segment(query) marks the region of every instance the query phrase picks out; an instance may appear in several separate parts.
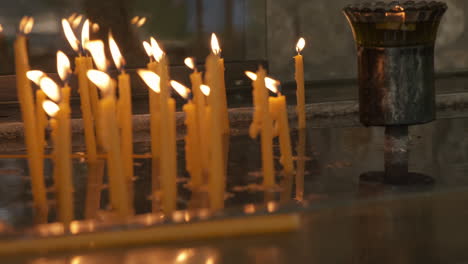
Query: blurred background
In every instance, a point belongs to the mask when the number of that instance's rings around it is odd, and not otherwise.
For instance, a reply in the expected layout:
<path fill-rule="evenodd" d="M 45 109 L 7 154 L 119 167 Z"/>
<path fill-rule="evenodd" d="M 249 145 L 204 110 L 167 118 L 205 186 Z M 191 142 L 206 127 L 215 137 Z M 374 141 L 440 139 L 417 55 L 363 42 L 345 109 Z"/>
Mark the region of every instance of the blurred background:
<path fill-rule="evenodd" d="M 271 75 L 283 81 L 294 81 L 292 58 L 295 54 L 295 45 L 299 36 L 305 37 L 307 44 L 304 51 L 306 76 L 307 81 L 320 80 L 351 79 L 356 77 L 355 48 L 350 29 L 340 10 L 347 4 L 360 1 L 353 0 L 316 1 L 294 0 L 129 0 L 23 0 L 9 1 L 3 0 L 0 12 L 0 22 L 4 28 L 0 59 L 0 74 L 13 74 L 12 45 L 22 15 L 29 15 L 35 18 L 36 24 L 30 37 L 31 67 L 51 72 L 55 72 L 55 51 L 60 48 L 70 55 L 73 53 L 63 36 L 59 19 L 68 17 L 74 13 L 83 14 L 99 25 L 100 29 L 93 34 L 93 38 L 107 37 L 107 31 L 111 28 L 128 62 L 128 68 L 140 67 L 148 63 L 141 42 L 153 35 L 161 41 L 173 65 L 182 65 L 185 56 L 194 56 L 201 64 L 209 51 L 209 37 L 212 32 L 216 32 L 220 40 L 227 63 L 247 61 L 267 60 Z M 436 67 L 438 72 L 465 71 L 468 67 L 468 34 L 465 30 L 468 18 L 465 14 L 468 10 L 468 2 L 463 0 L 446 0 L 449 9 L 440 28 L 436 54 Z M 131 22 L 135 16 L 147 18 L 145 23 L 139 27 Z"/>

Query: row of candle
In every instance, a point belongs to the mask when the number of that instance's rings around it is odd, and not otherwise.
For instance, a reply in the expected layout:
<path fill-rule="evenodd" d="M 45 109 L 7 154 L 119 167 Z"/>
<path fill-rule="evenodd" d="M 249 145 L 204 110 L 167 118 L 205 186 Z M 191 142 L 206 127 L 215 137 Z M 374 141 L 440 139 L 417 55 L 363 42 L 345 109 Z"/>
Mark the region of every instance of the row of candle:
<path fill-rule="evenodd" d="M 171 96 L 171 87 L 187 101 L 182 110 L 185 111 L 187 132 L 185 139 L 186 167 L 191 176 L 191 185 L 194 191 L 207 183 L 211 209 L 221 209 L 224 205 L 224 197 L 229 130 L 230 132 L 224 73 L 224 61 L 220 55 L 221 51 L 217 38 L 213 33 L 211 42 L 212 51 L 206 60 L 204 77 L 197 69 L 192 58 L 187 58 L 184 63 L 194 71 L 190 75 L 192 90 L 179 83 L 170 80 L 167 56 L 154 38 L 142 43 L 150 59 L 146 69 L 136 70 L 140 76 L 149 87 L 151 154 L 153 161 L 153 182 L 159 182 L 160 186 L 153 187 L 154 201 L 158 197 L 162 199 L 162 211 L 168 214 L 177 209 L 177 170 L 175 101 Z M 78 55 L 75 59 L 75 74 L 77 75 L 83 121 L 87 159 L 90 165 L 97 163 L 99 151 L 106 152 L 111 206 L 118 216 L 125 217 L 133 214 L 132 202 L 133 158 L 132 107 L 130 77 L 124 70 L 125 61 L 111 33 L 109 33 L 108 43 L 114 64 L 119 71 L 118 80 L 114 80 L 106 73 L 108 65 L 102 40 L 89 40 L 89 19 L 83 23 L 80 42 L 68 21 L 64 19 L 62 24 L 66 38 Z M 73 218 L 73 191 L 71 161 L 70 90 L 68 81 L 72 73 L 69 60 L 63 52 L 57 52 L 58 71 L 63 83 L 62 89 L 41 71 L 30 71 L 26 45 L 26 35 L 31 31 L 33 19 L 26 17 L 20 22 L 20 30 L 15 46 L 18 95 L 22 110 L 35 207 L 41 216 L 39 221 L 45 222 L 48 210 L 43 177 L 44 133 L 47 123 L 46 112 L 50 117 L 54 150 L 54 178 L 57 194 L 59 220 L 68 224 Z M 262 164 L 265 187 L 270 188 L 275 186 L 273 152 L 273 138 L 279 136 L 281 156 L 280 160 L 286 177 L 291 177 L 294 171 L 289 129 L 286 100 L 278 89 L 279 82 L 266 76 L 266 71 L 262 67 L 256 73 L 246 72 L 247 76 L 253 80 L 254 116 L 249 135 L 254 138 L 261 133 Z M 305 103 L 302 56 L 299 54 L 305 43 L 301 37 L 297 45 L 296 67 L 298 124 L 300 128 L 305 128 Z M 32 89 L 27 77 L 42 88 L 36 92 L 36 103 L 32 94 Z M 268 89 L 275 93 L 276 97 L 268 96 Z M 102 92 L 98 97 L 97 88 Z"/>

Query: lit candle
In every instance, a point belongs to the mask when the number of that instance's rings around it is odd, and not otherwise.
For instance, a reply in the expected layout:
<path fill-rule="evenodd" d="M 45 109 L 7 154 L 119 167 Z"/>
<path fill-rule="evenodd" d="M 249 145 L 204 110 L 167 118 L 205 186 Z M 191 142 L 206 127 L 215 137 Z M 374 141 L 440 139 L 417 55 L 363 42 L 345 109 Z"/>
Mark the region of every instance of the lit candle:
<path fill-rule="evenodd" d="M 154 70 L 147 70 L 141 69 L 137 71 L 137 72 L 144 81 L 150 88 L 149 96 L 150 114 L 150 134 L 151 138 L 152 176 L 152 211 L 155 213 L 159 211 L 159 201 L 156 199 L 160 197 L 156 195 L 160 189 L 159 179 L 160 163 L 159 156 L 160 158 L 160 147 L 159 145 L 160 141 L 159 133 L 160 135 L 159 122 L 159 100 L 160 86 L 159 84 L 160 80 L 159 76 L 155 73 L 157 64 L 156 66 L 155 62 L 150 62 L 147 67 Z"/>
<path fill-rule="evenodd" d="M 211 46 L 213 55 L 217 58 L 217 78 L 219 78 L 219 82 L 218 87 L 212 87 L 212 89 L 220 89 L 219 96 L 216 100 L 219 100 L 221 105 L 220 108 L 221 112 L 220 116 L 223 127 L 223 134 L 230 134 L 229 117 L 227 103 L 226 89 L 225 84 L 225 78 L 224 74 L 225 70 L 224 65 L 224 60 L 221 56 L 221 49 L 218 40 L 214 32 L 211 37 Z"/>
<path fill-rule="evenodd" d="M 71 93 L 71 88 L 69 85 L 69 80 L 72 74 L 70 62 L 67 56 L 63 52 L 59 50 L 57 53 L 57 71 L 61 80 L 63 81 L 62 96 L 62 98 L 63 102 L 68 104 L 69 106 Z"/>
<path fill-rule="evenodd" d="M 51 101 L 45 101 L 48 103 L 44 103 L 44 109 L 51 117 L 55 118 L 57 127 L 54 136 L 54 164 L 56 173 L 55 178 L 56 195 L 58 212 L 58 219 L 67 226 L 74 218 L 73 214 L 74 210 L 73 195 L 72 170 L 71 163 L 71 132 L 69 110 L 68 103 L 62 100 L 59 88 L 55 82 L 48 77 L 43 77 L 40 81 L 41 88 L 50 99 L 56 102 L 62 102 L 58 105 L 57 105 Z"/>
<path fill-rule="evenodd" d="M 152 43 L 153 55 L 158 64 L 157 69 L 157 73 L 160 77 L 160 129 L 160 150 L 166 152 L 160 156 L 160 179 L 162 191 L 162 206 L 164 213 L 169 214 L 176 210 L 177 189 L 176 180 L 177 173 L 176 152 L 176 138 L 175 115 L 175 100 L 170 97 L 171 93 L 169 85 L 169 80 L 168 61 L 163 51 L 155 41 Z"/>
<path fill-rule="evenodd" d="M 37 137 L 39 149 L 40 157 L 42 161 L 44 158 L 44 148 L 46 144 L 45 141 L 45 130 L 48 124 L 47 115 L 44 110 L 42 106 L 43 102 L 46 100 L 46 96 L 42 90 L 38 89 L 36 92 L 36 121 Z M 39 85 L 40 79 L 46 75 L 43 72 L 38 70 L 31 70 L 26 73 L 28 79 L 32 81 L 37 85 Z"/>
<path fill-rule="evenodd" d="M 81 34 L 81 50 L 85 56 L 86 66 L 86 70 L 94 69 L 93 63 L 93 59 L 86 54 L 86 50 L 90 39 L 90 23 L 89 19 L 86 19 L 83 24 Z M 94 118 L 95 126 L 96 130 L 99 131 L 99 122 L 96 121 L 99 120 L 98 103 L 99 99 L 98 94 L 98 89 L 92 82 L 88 80 L 88 87 L 90 99 L 91 109 Z M 98 145 L 102 145 L 100 139 L 101 138 L 97 138 Z M 100 70 L 106 70 L 101 68 Z"/>
<path fill-rule="evenodd" d="M 300 38 L 296 46 L 296 50 L 298 54 L 294 57 L 295 61 L 295 78 L 297 86 L 296 97 L 297 95 L 297 104 L 298 124 L 299 128 L 306 128 L 305 105 L 305 99 L 304 76 L 304 71 L 303 58 L 300 53 L 305 46 L 305 42 L 304 38 Z"/>
<path fill-rule="evenodd" d="M 134 172 L 133 171 L 133 136 L 132 113 L 131 91 L 129 75 L 124 70 L 125 61 L 111 33 L 109 33 L 109 45 L 114 62 L 116 66 L 120 71 L 118 78 L 119 98 L 119 121 L 121 129 L 121 146 L 122 158 L 124 170 L 124 174 L 128 177 L 129 185 L 132 186 Z"/>
<path fill-rule="evenodd" d="M 210 152 L 209 163 L 209 195 L 210 205 L 212 209 L 217 210 L 224 207 L 225 172 L 224 162 L 225 162 L 224 156 L 223 137 L 223 131 L 224 123 L 222 118 L 221 85 L 222 80 L 221 77 L 219 63 L 219 57 L 212 53 L 206 58 L 206 66 L 205 83 L 211 88 L 209 97 L 208 98 L 208 108 L 207 112 L 209 124 L 209 148 Z"/>
<path fill-rule="evenodd" d="M 27 40 L 26 35 L 32 30 L 33 20 L 31 17 L 24 17 L 20 23 L 20 30 L 14 43 L 15 63 L 18 98 L 20 103 L 24 128 L 24 132 L 25 144 L 27 149 L 29 169 L 30 173 L 34 207 L 36 211 L 37 221 L 42 223 L 47 221 L 48 210 L 45 185 L 43 171 L 43 161 L 41 158 L 39 142 L 37 138 L 37 134 L 35 106 L 31 85 L 27 78 L 26 74 L 29 70 L 29 65 L 27 47 Z"/>
<path fill-rule="evenodd" d="M 92 111 L 91 99 L 90 98 L 89 83 L 87 78 L 86 73 L 88 69 L 88 63 L 86 57 L 81 56 L 81 52 L 80 55 L 75 58 L 75 70 L 78 77 L 78 89 L 80 96 L 81 109 L 83 122 L 84 126 L 85 142 L 88 162 L 95 163 L 97 159 L 96 136 L 94 126 L 94 119 Z M 72 29 L 69 23 L 66 19 L 62 19 L 62 24 L 65 35 L 68 41 L 71 46 L 76 52 L 80 52 L 79 42 L 72 30 Z"/>
<path fill-rule="evenodd" d="M 280 157 L 280 163 L 283 167 L 285 177 L 292 177 L 294 169 L 291 146 L 290 134 L 288 117 L 288 113 L 286 103 L 286 99 L 277 88 L 276 86 L 279 85 L 279 82 L 267 77 L 265 80 L 267 88 L 272 92 L 277 94 L 277 97 L 269 97 L 269 108 L 274 121 L 276 122 L 276 126 L 278 130 L 280 149 L 281 156 Z"/>
<path fill-rule="evenodd" d="M 202 177 L 202 168 L 200 143 L 199 128 L 199 123 L 197 115 L 197 110 L 195 105 L 189 97 L 189 89 L 179 83 L 175 81 L 171 81 L 171 85 L 178 93 L 183 99 L 188 100 L 186 104 L 184 104 L 183 109 L 185 116 L 185 123 L 187 132 L 185 138 L 185 146 L 186 168 L 189 173 L 190 173 L 191 179 L 190 185 L 193 187 L 199 187 L 203 184 Z"/>
<path fill-rule="evenodd" d="M 297 169 L 296 176 L 296 200 L 299 201 L 303 201 L 304 195 L 304 183 L 305 167 L 306 155 L 305 157 L 306 143 L 306 129 L 301 129 L 300 128 L 298 137 L 299 137 L 297 145 L 297 154 L 296 165 Z"/>
<path fill-rule="evenodd" d="M 272 139 L 273 141 L 273 122 L 269 108 L 268 91 L 265 84 L 266 72 L 261 66 L 255 75 L 250 72 L 245 74 L 253 80 L 254 98 L 254 115 L 251 127 L 251 130 L 260 131 L 261 135 L 262 170 L 264 179 L 263 183 L 266 188 L 271 188 L 275 183 L 274 173 L 273 154 Z M 255 136 L 259 133 L 257 132 L 253 134 Z"/>
<path fill-rule="evenodd" d="M 206 125 L 204 114 L 206 110 L 206 97 L 202 91 L 202 74 L 198 71 L 192 58 L 186 58 L 184 61 L 187 66 L 194 71 L 190 74 L 190 78 L 192 86 L 193 99 L 192 99 L 196 109 L 196 118 L 198 125 L 198 133 L 200 148 L 200 153 L 196 154 L 201 156 L 201 160 L 202 172 L 207 175 L 208 171 L 208 139 L 203 132 Z M 209 94 L 209 87 L 208 92 Z"/>
<path fill-rule="evenodd" d="M 102 134 L 103 146 L 107 152 L 107 161 L 109 185 L 111 206 L 121 218 L 134 214 L 129 197 L 129 191 L 127 187 L 128 178 L 124 176 L 120 143 L 121 143 L 118 128 L 118 123 L 116 115 L 115 82 L 106 73 L 96 70 L 89 70 L 87 73 L 88 78 L 101 90 L 102 98 L 99 103 L 100 120 L 102 129 Z M 102 53 L 100 56 L 104 56 Z"/>
<path fill-rule="evenodd" d="M 175 100 L 171 98 L 166 98 L 166 101 L 160 101 L 161 117 L 160 121 L 161 121 L 159 134 L 161 135 L 157 142 L 161 150 L 164 150 L 164 155 L 160 155 L 160 178 L 162 193 L 162 208 L 164 213 L 168 214 L 176 210 L 177 188 L 176 178 L 177 174 L 176 171 L 177 167 L 176 160 L 176 140 L 175 107 Z M 160 76 L 151 71 L 139 69 L 138 73 L 147 85 L 156 93 L 161 94 L 163 86 Z M 161 72 L 168 77 L 164 70 Z M 166 93 L 169 93 L 166 86 Z M 152 195 L 156 196 L 156 192 Z"/>
<path fill-rule="evenodd" d="M 159 126 L 160 113 L 159 82 L 159 78 L 157 81 L 158 89 L 157 93 L 153 88 L 148 90 L 149 94 L 149 104 L 150 122 L 151 144 L 151 148 L 153 163 L 152 162 L 153 176 L 153 183 L 155 183 L 155 187 L 152 191 L 157 192 L 156 185 L 158 181 L 156 177 L 156 171 L 159 171 L 159 166 L 160 148 L 159 144 L 160 136 L 160 124 Z M 153 46 L 155 46 L 155 50 L 157 43 L 155 39 L 151 38 L 152 45 L 145 41 L 144 40 L 143 45 L 150 59 L 150 61 L 147 66 L 148 70 L 149 70 L 155 73 L 157 72 L 157 67 L 158 63 L 153 59 Z M 153 84 L 156 85 L 156 83 Z"/>

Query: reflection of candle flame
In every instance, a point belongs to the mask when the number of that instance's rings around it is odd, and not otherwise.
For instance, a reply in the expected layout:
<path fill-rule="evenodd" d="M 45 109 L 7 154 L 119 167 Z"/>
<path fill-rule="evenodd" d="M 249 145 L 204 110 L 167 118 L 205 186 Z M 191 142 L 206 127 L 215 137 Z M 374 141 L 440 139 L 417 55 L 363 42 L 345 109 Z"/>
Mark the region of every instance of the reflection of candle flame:
<path fill-rule="evenodd" d="M 92 23 L 92 31 L 95 33 L 99 31 L 100 27 L 98 23 Z"/>
<path fill-rule="evenodd" d="M 406 20 L 406 15 L 405 10 L 402 6 L 398 5 L 397 4 L 393 10 L 394 11 L 396 11 L 396 13 L 394 12 L 388 12 L 384 15 L 389 16 L 393 16 L 400 17 L 402 22 L 404 23 Z"/>
<path fill-rule="evenodd" d="M 55 117 L 59 110 L 60 110 L 59 106 L 55 103 L 49 100 L 45 100 L 42 105 L 42 106 L 44 110 L 47 114 L 47 115 L 51 117 Z"/>
<path fill-rule="evenodd" d="M 109 32 L 109 45 L 112 57 L 117 69 L 122 70 L 123 65 L 125 64 L 125 60 L 122 55 L 116 42 L 115 41 L 113 36 L 111 32 Z"/>
<path fill-rule="evenodd" d="M 170 82 L 171 85 L 178 94 L 185 99 L 187 99 L 189 94 L 189 89 L 183 85 L 176 81 L 172 80 Z"/>
<path fill-rule="evenodd" d="M 110 76 L 106 73 L 98 70 L 88 70 L 87 73 L 88 79 L 92 82 L 100 89 L 102 93 L 107 94 L 111 92 L 114 87 L 114 83 Z"/>
<path fill-rule="evenodd" d="M 0 33 L 3 32 L 3 27 L 0 23 Z"/>
<path fill-rule="evenodd" d="M 163 56 L 164 54 L 164 52 L 160 47 L 158 43 L 155 38 L 151 37 L 150 39 L 152 50 L 152 54 L 155 60 L 159 62 Z"/>
<path fill-rule="evenodd" d="M 68 58 L 63 52 L 59 50 L 57 53 L 57 70 L 60 77 L 62 81 L 66 81 L 71 73 L 71 69 L 70 62 Z"/>
<path fill-rule="evenodd" d="M 105 56 L 104 48 L 104 44 L 102 40 L 92 40 L 94 41 L 89 41 L 86 46 L 86 49 L 90 52 L 93 59 L 95 63 L 97 68 L 102 71 L 106 71 L 107 69 L 107 62 Z"/>
<path fill-rule="evenodd" d="M 33 24 L 34 26 L 34 21 L 33 17 L 30 17 L 26 16 L 21 19 L 19 27 L 20 32 L 24 34 L 29 34 L 32 30 Z"/>
<path fill-rule="evenodd" d="M 186 66 L 193 70 L 195 69 L 194 60 L 194 59 L 190 57 L 186 57 L 188 58 L 185 58 L 184 62 Z"/>
<path fill-rule="evenodd" d="M 60 91 L 56 83 L 50 78 L 46 76 L 41 78 L 39 83 L 40 85 L 40 87 L 49 98 L 56 102 L 58 102 L 60 99 Z"/>
<path fill-rule="evenodd" d="M 160 93 L 160 77 L 155 73 L 149 70 L 141 69 L 140 69 L 136 71 L 139 75 L 147 85 L 149 87 L 155 92 L 158 93 Z"/>
<path fill-rule="evenodd" d="M 298 41 L 296 46 L 296 50 L 299 54 L 302 51 L 305 46 L 306 42 L 305 44 L 305 40 L 302 36 Z"/>
<path fill-rule="evenodd" d="M 35 83 L 37 85 L 41 84 L 40 83 L 40 79 L 44 77 L 45 75 L 45 73 L 39 70 L 31 70 L 26 73 L 28 79 Z"/>
<path fill-rule="evenodd" d="M 209 96 L 211 89 L 209 86 L 202 84 L 201 86 L 200 84 L 200 89 L 205 96 Z"/>
<path fill-rule="evenodd" d="M 71 27 L 69 22 L 65 19 L 62 19 L 62 25 L 65 36 L 73 50 L 77 52 L 79 51 L 79 45 L 78 47 L 79 42 L 74 33 Z"/>
<path fill-rule="evenodd" d="M 221 50 L 218 39 L 217 38 L 215 33 L 212 33 L 211 38 L 211 47 L 213 54 L 218 55 L 220 55 L 221 51 Z"/>

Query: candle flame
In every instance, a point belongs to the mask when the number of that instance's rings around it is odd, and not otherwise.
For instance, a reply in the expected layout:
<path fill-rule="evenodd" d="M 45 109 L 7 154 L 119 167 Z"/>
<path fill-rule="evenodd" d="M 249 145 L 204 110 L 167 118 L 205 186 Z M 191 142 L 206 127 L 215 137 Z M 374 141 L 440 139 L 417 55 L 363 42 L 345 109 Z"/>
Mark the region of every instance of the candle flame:
<path fill-rule="evenodd" d="M 170 83 L 171 85 L 182 98 L 187 99 L 189 95 L 190 90 L 185 86 L 177 81 L 171 80 Z"/>
<path fill-rule="evenodd" d="M 146 84 L 149 87 L 155 92 L 158 93 L 160 93 L 160 77 L 155 73 L 149 70 L 144 69 L 140 69 L 136 71 Z"/>
<path fill-rule="evenodd" d="M 85 48 L 87 44 L 90 40 L 90 22 L 87 18 L 83 24 L 81 34 L 81 44 L 83 49 Z"/>
<path fill-rule="evenodd" d="M 63 52 L 59 50 L 57 53 L 57 70 L 61 80 L 65 82 L 71 74 L 72 73 L 71 70 L 70 61 L 68 57 Z"/>
<path fill-rule="evenodd" d="M 138 16 L 136 16 L 131 19 L 131 24 L 135 24 L 139 21 L 140 17 Z"/>
<path fill-rule="evenodd" d="M 250 71 L 245 71 L 245 75 L 253 81 L 257 80 L 257 75 L 254 73 Z"/>
<path fill-rule="evenodd" d="M 0 33 L 4 31 L 2 30 L 4 30 L 2 25 L 0 23 Z"/>
<path fill-rule="evenodd" d="M 40 81 L 45 75 L 45 73 L 39 70 L 31 70 L 26 73 L 28 79 L 35 83 L 36 85 L 40 85 Z"/>
<path fill-rule="evenodd" d="M 97 69 L 101 70 L 102 71 L 106 71 L 107 69 L 107 63 L 105 55 L 104 46 L 104 44 L 102 40 L 92 40 L 94 41 L 89 41 L 86 46 L 86 49 L 90 52 L 93 59 L 96 65 Z"/>
<path fill-rule="evenodd" d="M 151 58 L 153 54 L 152 53 L 152 48 L 150 44 L 146 41 L 143 41 L 143 46 L 148 56 L 149 57 Z"/>
<path fill-rule="evenodd" d="M 60 109 L 58 105 L 55 103 L 49 100 L 45 100 L 42 105 L 42 106 L 44 110 L 47 114 L 47 115 L 51 117 L 55 117 L 57 113 L 58 113 Z"/>
<path fill-rule="evenodd" d="M 65 19 L 62 19 L 62 25 L 65 36 L 70 45 L 74 51 L 78 52 L 79 50 L 79 42 L 74 33 L 71 27 L 69 22 Z"/>
<path fill-rule="evenodd" d="M 109 32 L 109 38 L 108 36 L 109 41 L 109 45 L 112 57 L 115 64 L 118 70 L 122 70 L 123 65 L 125 65 L 125 60 L 122 55 L 116 42 L 111 32 Z"/>
<path fill-rule="evenodd" d="M 25 34 L 29 34 L 32 30 L 33 24 L 34 26 L 34 21 L 33 17 L 24 16 L 21 20 L 20 22 L 19 29 L 21 33 Z"/>
<path fill-rule="evenodd" d="M 265 80 L 265 84 L 266 88 L 267 88 L 274 93 L 277 93 L 278 91 L 278 90 L 277 86 L 280 85 L 280 82 L 276 80 L 269 77 L 266 77 Z"/>
<path fill-rule="evenodd" d="M 269 77 L 265 77 L 265 84 L 266 88 L 277 94 L 278 90 L 277 86 L 281 84 L 280 83 L 279 81 Z M 252 80 L 252 81 L 256 81 L 257 79 L 257 74 L 254 73 L 250 71 L 245 71 L 246 76 Z"/>
<path fill-rule="evenodd" d="M 200 89 L 202 93 L 206 96 L 209 96 L 210 94 L 211 88 L 209 86 L 202 84 L 201 86 L 200 84 Z"/>
<path fill-rule="evenodd" d="M 305 44 L 305 40 L 302 36 L 298 41 L 296 46 L 296 50 L 299 54 L 304 48 L 306 43 Z"/>
<path fill-rule="evenodd" d="M 87 74 L 88 79 L 92 82 L 100 89 L 103 94 L 108 94 L 112 91 L 114 87 L 114 83 L 110 76 L 106 73 L 102 71 L 96 70 L 89 70 L 88 69 Z"/>
<path fill-rule="evenodd" d="M 83 15 L 78 15 L 71 20 L 68 21 L 71 23 L 72 28 L 76 29 L 80 24 L 83 18 Z"/>
<path fill-rule="evenodd" d="M 150 39 L 152 50 L 152 54 L 155 60 L 158 62 L 161 60 L 164 54 L 164 52 L 160 47 L 158 43 L 155 38 L 151 37 Z"/>
<path fill-rule="evenodd" d="M 92 27 L 91 25 L 92 29 L 92 31 L 95 33 L 99 31 L 100 27 L 98 23 L 92 23 Z"/>
<path fill-rule="evenodd" d="M 147 19 L 146 17 L 141 17 L 138 16 L 134 17 L 131 21 L 131 23 L 137 26 L 137 27 L 141 27 L 146 23 Z"/>
<path fill-rule="evenodd" d="M 189 57 L 185 58 L 184 62 L 186 66 L 193 70 L 195 69 L 194 60 L 192 57 Z"/>
<path fill-rule="evenodd" d="M 220 55 L 221 51 L 221 49 L 219 43 L 218 38 L 217 38 L 215 33 L 212 33 L 211 38 L 211 47 L 213 54 L 218 55 Z"/>
<path fill-rule="evenodd" d="M 73 13 L 66 19 L 70 22 L 74 21 L 74 20 L 78 14 L 77 13 Z"/>
<path fill-rule="evenodd" d="M 56 102 L 60 101 L 61 96 L 60 94 L 60 90 L 56 83 L 50 78 L 46 76 L 45 76 L 41 78 L 40 77 L 39 85 L 40 83 L 40 87 L 47 96 L 51 99 Z"/>

